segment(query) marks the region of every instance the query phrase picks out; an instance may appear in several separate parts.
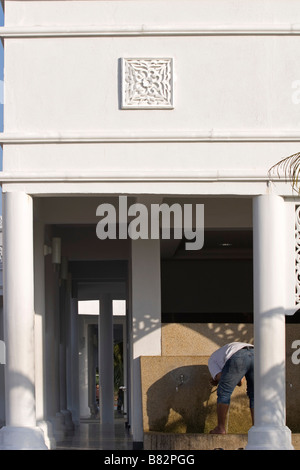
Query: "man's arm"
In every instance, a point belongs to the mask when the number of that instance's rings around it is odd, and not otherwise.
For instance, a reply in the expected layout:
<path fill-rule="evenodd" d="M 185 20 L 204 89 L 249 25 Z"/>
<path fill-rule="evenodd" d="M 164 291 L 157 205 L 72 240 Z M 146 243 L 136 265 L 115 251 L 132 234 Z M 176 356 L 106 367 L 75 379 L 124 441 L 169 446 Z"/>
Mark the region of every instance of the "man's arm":
<path fill-rule="evenodd" d="M 210 381 L 211 385 L 215 386 L 218 385 L 219 382 L 221 377 L 221 372 L 219 372 L 213 379 L 212 377 Z"/>

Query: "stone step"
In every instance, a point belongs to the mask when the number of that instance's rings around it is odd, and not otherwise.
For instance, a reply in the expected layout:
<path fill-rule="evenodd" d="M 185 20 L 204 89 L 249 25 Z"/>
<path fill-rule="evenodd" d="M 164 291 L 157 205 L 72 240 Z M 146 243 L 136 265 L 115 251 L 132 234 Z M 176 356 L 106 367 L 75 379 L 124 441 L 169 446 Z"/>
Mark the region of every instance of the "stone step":
<path fill-rule="evenodd" d="M 144 449 L 147 450 L 225 450 L 242 450 L 246 447 L 248 439 L 248 434 L 228 434 L 224 435 L 202 434 L 192 434 L 145 432 L 144 435 Z M 300 450 L 300 434 L 292 434 L 292 442 L 295 450 Z"/>

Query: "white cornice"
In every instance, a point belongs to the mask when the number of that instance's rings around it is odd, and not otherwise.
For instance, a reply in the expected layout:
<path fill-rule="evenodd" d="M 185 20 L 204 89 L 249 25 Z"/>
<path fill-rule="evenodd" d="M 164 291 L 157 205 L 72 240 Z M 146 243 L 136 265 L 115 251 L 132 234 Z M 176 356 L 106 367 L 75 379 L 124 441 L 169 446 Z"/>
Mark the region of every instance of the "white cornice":
<path fill-rule="evenodd" d="M 300 130 L 265 129 L 259 130 L 224 130 L 210 129 L 212 130 L 188 131 L 173 131 L 169 133 L 161 132 L 137 132 L 125 131 L 121 133 L 112 132 L 91 134 L 79 132 L 67 133 L 28 133 L 24 132 L 12 133 L 0 133 L 0 143 L 6 145 L 59 144 L 59 143 L 80 144 L 93 143 L 97 144 L 106 143 L 114 144 L 123 143 L 172 143 L 215 142 L 300 142 Z"/>
<path fill-rule="evenodd" d="M 281 179 L 276 175 L 269 176 L 267 172 L 251 170 L 252 171 L 228 169 L 219 171 L 215 170 L 191 171 L 193 172 L 179 171 L 167 171 L 153 172 L 147 171 L 139 172 L 133 171 L 129 172 L 123 171 L 109 171 L 78 172 L 71 171 L 67 172 L 17 172 L 0 172 L 0 183 L 74 183 L 103 182 L 259 182 L 278 181 Z"/>
<path fill-rule="evenodd" d="M 81 26 L 71 26 L 67 25 L 63 26 L 5 26 L 0 28 L 0 37 L 5 39 L 12 38 L 31 38 L 54 37 L 86 37 L 145 36 L 227 36 L 236 35 L 234 36 L 252 35 L 256 36 L 261 35 L 273 36 L 300 35 L 300 24 L 284 23 L 261 24 L 257 23 L 253 24 L 194 24 L 189 24 L 183 25 L 152 25 L 148 24 L 136 25 L 117 25 L 97 26 L 93 25 Z"/>

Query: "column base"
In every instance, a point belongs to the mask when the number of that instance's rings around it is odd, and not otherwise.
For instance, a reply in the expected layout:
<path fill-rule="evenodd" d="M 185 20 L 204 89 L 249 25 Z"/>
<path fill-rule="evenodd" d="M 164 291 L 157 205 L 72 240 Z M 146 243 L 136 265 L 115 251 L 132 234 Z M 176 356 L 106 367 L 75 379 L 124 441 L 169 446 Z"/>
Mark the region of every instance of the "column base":
<path fill-rule="evenodd" d="M 48 447 L 46 446 L 43 433 L 41 429 L 37 427 L 24 427 L 4 426 L 0 431 L 0 450 L 48 450 Z"/>
<path fill-rule="evenodd" d="M 248 443 L 245 450 L 294 450 L 291 437 L 291 432 L 289 428 L 285 426 L 253 426 L 248 433 Z"/>
<path fill-rule="evenodd" d="M 56 441 L 54 437 L 53 432 L 52 423 L 49 421 L 40 421 L 36 423 L 38 424 L 37 425 L 43 432 L 45 443 L 48 449 L 52 450 L 56 449 Z"/>
<path fill-rule="evenodd" d="M 72 415 L 70 411 L 68 410 L 61 410 L 61 414 L 63 415 L 64 419 L 65 428 L 67 433 L 72 432 L 74 429 L 74 424 L 72 420 Z"/>
<path fill-rule="evenodd" d="M 57 442 L 61 441 L 65 438 L 66 434 L 66 430 L 64 417 L 62 413 L 61 412 L 57 412 L 55 416 L 49 419 L 52 425 L 53 433 L 54 437 Z"/>

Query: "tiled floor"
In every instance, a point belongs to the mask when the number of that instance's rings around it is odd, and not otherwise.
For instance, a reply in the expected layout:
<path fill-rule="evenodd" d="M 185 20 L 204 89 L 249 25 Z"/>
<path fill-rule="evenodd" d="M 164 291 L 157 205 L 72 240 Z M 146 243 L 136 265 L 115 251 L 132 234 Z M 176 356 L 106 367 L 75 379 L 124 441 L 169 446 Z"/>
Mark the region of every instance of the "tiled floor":
<path fill-rule="evenodd" d="M 132 439 L 126 427 L 124 418 L 116 415 L 113 426 L 110 428 L 103 426 L 96 420 L 87 420 L 81 421 L 80 425 L 69 436 L 65 437 L 63 441 L 57 442 L 56 447 L 57 450 L 132 450 Z"/>

